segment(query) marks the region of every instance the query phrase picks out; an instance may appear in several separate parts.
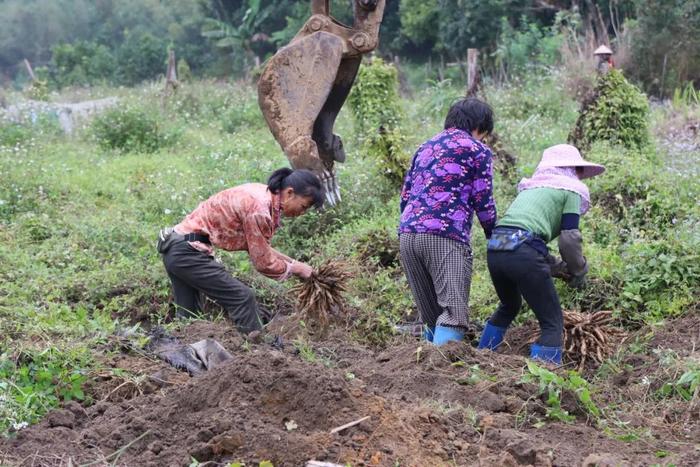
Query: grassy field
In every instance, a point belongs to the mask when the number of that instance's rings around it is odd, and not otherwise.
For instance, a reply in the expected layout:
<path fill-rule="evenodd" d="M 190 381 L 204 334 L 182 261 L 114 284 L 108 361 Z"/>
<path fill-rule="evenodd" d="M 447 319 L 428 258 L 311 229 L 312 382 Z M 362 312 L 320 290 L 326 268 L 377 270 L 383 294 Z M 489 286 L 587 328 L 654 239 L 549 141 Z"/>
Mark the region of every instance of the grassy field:
<path fill-rule="evenodd" d="M 99 118 L 70 136 L 64 136 L 50 118 L 20 125 L 4 122 L 0 128 L 0 375 L 0 434 L 8 435 L 40 419 L 47 411 L 70 399 L 92 403 L 84 388 L 94 374 L 109 370 L 108 353 L 98 349 L 113 336 L 131 328 L 133 336 L 144 336 L 134 323 L 161 324 L 172 330 L 182 325 L 169 321 L 169 283 L 154 245 L 158 228 L 175 224 L 204 198 L 224 188 L 250 181 L 263 182 L 271 171 L 288 163 L 258 113 L 254 88 L 242 83 L 186 83 L 174 97 L 162 98 L 159 84 L 132 89 L 102 89 L 75 91 L 51 97 L 56 101 L 119 95 L 119 110 Z M 668 106 L 656 107 L 651 118 L 654 146 L 639 151 L 598 143 L 585 156 L 608 167 L 605 175 L 591 182 L 593 209 L 582 221 L 585 251 L 591 266 L 589 286 L 581 292 L 559 287 L 563 307 L 585 311 L 613 310 L 618 324 L 631 331 L 660 329 L 674 319 L 698 315 L 700 286 L 700 208 L 698 202 L 698 146 L 673 146 L 688 123 L 699 121 L 697 107 L 676 108 Z M 416 313 L 396 256 L 397 192 L 386 180 L 377 161 L 363 157 L 349 110 L 341 112 L 336 132 L 343 136 L 349 157 L 338 169 L 343 201 L 339 207 L 284 222 L 273 244 L 288 255 L 317 264 L 328 258 L 344 257 L 363 271 L 352 282 L 348 301 L 358 313 L 349 330 L 351 340 L 374 349 L 392 345 L 393 326 Z M 544 147 L 565 142 L 577 116 L 577 105 L 556 75 L 487 88 L 486 94 L 496 113 L 496 129 L 506 149 L 517 157 L 513 171 L 497 173 L 495 183 L 499 213 L 515 195 L 516 181 L 532 172 Z M 700 368 L 697 351 L 679 352 L 679 348 L 691 349 L 698 342 L 661 342 L 673 350 L 646 375 L 657 390 L 652 401 L 671 399 L 697 411 Z M 439 130 L 447 108 L 460 89 L 445 84 L 420 87 L 402 99 L 407 152 Z M 471 299 L 473 320 L 482 322 L 497 303 L 485 265 L 485 240 L 479 227 L 473 239 L 475 262 Z M 220 257 L 237 275 L 255 286 L 262 304 L 271 309 L 284 300 L 287 286 L 260 277 L 252 269 L 245 254 L 223 252 Z M 642 350 L 649 338 L 634 341 L 639 348 L 625 347 L 598 372 L 588 372 L 593 385 L 618 372 L 622 353 Z M 133 135 L 135 127 L 155 122 L 146 142 L 134 139 L 122 150 L 108 148 L 111 138 Z M 530 312 L 520 314 L 519 323 L 533 318 Z M 221 327 L 230 325 L 218 317 Z"/>

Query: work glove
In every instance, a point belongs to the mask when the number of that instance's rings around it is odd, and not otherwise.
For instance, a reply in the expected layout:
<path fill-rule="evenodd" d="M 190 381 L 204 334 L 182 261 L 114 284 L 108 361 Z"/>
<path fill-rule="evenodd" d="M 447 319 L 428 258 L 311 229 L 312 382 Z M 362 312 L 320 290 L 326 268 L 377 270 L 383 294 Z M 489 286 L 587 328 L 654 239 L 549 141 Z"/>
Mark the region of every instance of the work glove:
<path fill-rule="evenodd" d="M 560 259 L 552 255 L 548 255 L 547 259 L 550 269 L 550 275 L 553 277 L 562 279 L 566 281 L 571 280 L 571 275 L 568 271 L 566 263 Z"/>
<path fill-rule="evenodd" d="M 561 230 L 558 242 L 559 246 L 559 250 L 562 260 L 566 263 L 566 267 L 569 274 L 573 276 L 581 275 L 586 273 L 588 269 L 586 259 L 583 254 L 582 243 L 582 237 L 581 232 L 577 229 Z"/>
<path fill-rule="evenodd" d="M 583 289 L 586 285 L 586 272 L 578 275 L 572 275 L 568 281 L 567 280 L 567 285 L 571 288 L 579 290 Z"/>

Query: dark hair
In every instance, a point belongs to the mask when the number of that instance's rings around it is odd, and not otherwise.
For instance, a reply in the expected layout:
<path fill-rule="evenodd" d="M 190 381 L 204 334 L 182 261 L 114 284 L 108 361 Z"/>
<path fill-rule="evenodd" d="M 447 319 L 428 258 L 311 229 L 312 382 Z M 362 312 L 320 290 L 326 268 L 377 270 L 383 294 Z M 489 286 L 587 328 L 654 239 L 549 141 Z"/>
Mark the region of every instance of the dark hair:
<path fill-rule="evenodd" d="M 291 187 L 297 195 L 311 197 L 313 200 L 313 205 L 318 209 L 322 208 L 324 201 L 324 190 L 318 177 L 310 171 L 305 169 L 301 169 L 293 170 L 289 168 L 281 168 L 274 171 L 270 176 L 267 183 L 269 191 L 276 194 L 288 187 Z"/>
<path fill-rule="evenodd" d="M 493 121 L 493 110 L 487 103 L 475 98 L 463 98 L 453 104 L 449 110 L 445 120 L 444 129 L 455 128 L 471 132 L 475 130 L 489 134 L 493 131 L 494 122 Z"/>

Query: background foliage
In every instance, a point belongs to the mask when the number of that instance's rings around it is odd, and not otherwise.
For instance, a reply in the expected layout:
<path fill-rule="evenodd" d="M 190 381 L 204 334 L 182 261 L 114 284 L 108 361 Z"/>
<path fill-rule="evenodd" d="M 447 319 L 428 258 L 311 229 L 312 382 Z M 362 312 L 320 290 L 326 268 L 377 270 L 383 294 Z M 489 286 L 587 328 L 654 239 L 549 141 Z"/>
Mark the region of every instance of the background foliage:
<path fill-rule="evenodd" d="M 381 30 L 379 54 L 390 59 L 399 55 L 404 62 L 427 64 L 430 78 L 465 77 L 464 61 L 469 47 L 480 48 L 483 71 L 503 79 L 526 72 L 534 66 L 550 66 L 565 61 L 574 66 L 582 60 L 590 60 L 592 49 L 606 42 L 616 51 L 622 68 L 648 92 L 669 97 L 675 89 L 700 80 L 700 0 L 609 0 L 595 1 L 551 0 L 535 2 L 528 0 L 389 0 Z M 0 9 L 0 77 L 20 85 L 27 79 L 22 60 L 27 57 L 38 71 L 49 76 L 52 87 L 92 84 L 103 82 L 129 85 L 164 75 L 168 49 L 173 49 L 197 76 L 248 75 L 252 69 L 293 38 L 310 14 L 309 1 L 277 0 L 175 0 L 167 3 L 156 0 L 104 0 L 97 2 L 82 0 L 1 0 Z M 352 24 L 352 1 L 332 1 L 332 13 L 343 23 Z M 565 42 L 578 54 L 575 60 L 560 53 Z"/>

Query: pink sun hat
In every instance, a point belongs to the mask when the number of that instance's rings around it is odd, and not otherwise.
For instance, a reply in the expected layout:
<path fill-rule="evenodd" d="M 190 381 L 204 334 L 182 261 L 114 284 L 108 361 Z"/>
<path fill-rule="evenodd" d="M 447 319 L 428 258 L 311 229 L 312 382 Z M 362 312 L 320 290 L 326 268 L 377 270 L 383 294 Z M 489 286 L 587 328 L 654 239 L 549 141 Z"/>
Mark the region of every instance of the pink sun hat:
<path fill-rule="evenodd" d="M 538 167 L 581 167 L 584 171 L 581 178 L 590 178 L 602 174 L 605 170 L 604 166 L 585 161 L 576 147 L 566 144 L 559 144 L 545 149 Z"/>

